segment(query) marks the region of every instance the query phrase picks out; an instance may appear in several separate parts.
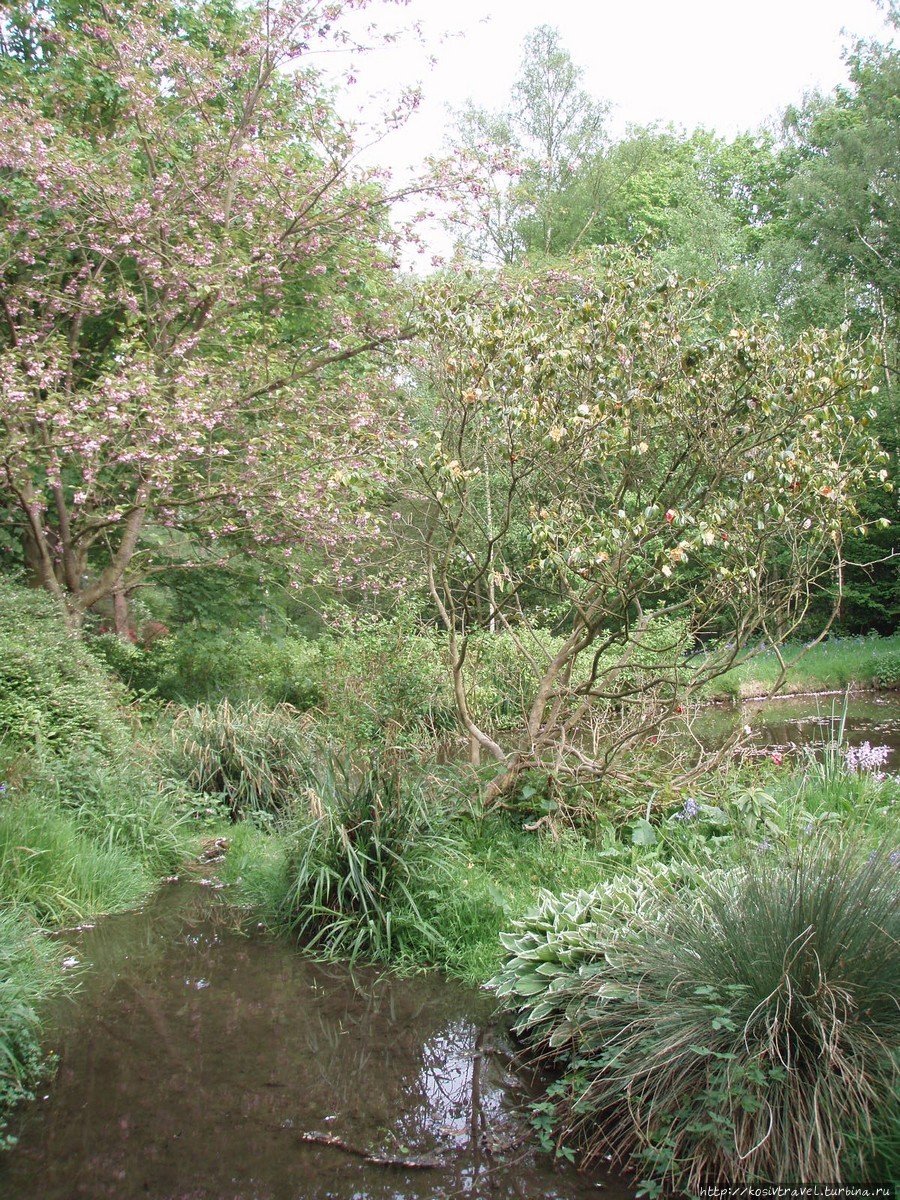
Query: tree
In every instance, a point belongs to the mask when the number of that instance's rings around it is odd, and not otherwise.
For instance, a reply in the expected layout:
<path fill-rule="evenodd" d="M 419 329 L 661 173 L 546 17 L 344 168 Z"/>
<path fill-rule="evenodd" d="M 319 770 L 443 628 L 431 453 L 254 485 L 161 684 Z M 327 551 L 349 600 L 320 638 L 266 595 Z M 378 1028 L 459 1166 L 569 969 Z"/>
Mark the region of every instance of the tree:
<path fill-rule="evenodd" d="M 428 289 L 416 363 L 429 414 L 411 487 L 432 599 L 446 633 L 459 718 L 477 755 L 484 752 L 498 764 L 489 799 L 513 788 L 522 770 L 537 766 L 559 776 L 628 777 L 628 759 L 708 681 L 752 652 L 760 637 L 775 644 L 800 626 L 813 595 L 839 571 L 843 533 L 858 493 L 883 456 L 853 412 L 868 394 L 865 363 L 838 335 L 811 334 L 788 345 L 773 322 L 716 329 L 704 317 L 705 292 L 657 274 L 647 259 L 616 253 L 545 271 L 443 278 Z M 520 725 L 507 735 L 479 727 L 471 715 L 472 676 L 466 661 L 472 633 L 491 622 L 513 639 L 532 679 Z M 536 579 L 544 581 L 547 605 L 565 604 L 565 615 L 553 633 L 544 629 L 541 611 L 521 601 Z M 529 528 L 529 557 L 510 544 L 523 517 Z M 490 584 L 495 600 L 488 618 L 477 601 Z M 712 635 L 718 648 L 697 653 Z M 776 554 L 788 569 L 773 571 Z"/>
<path fill-rule="evenodd" d="M 849 82 L 829 97 L 812 95 L 801 108 L 788 111 L 781 157 L 786 164 L 785 206 L 768 231 L 760 252 L 771 277 L 778 280 L 777 301 L 786 324 L 798 329 L 811 322 L 834 325 L 844 322 L 878 346 L 881 367 L 878 433 L 892 456 L 896 476 L 898 393 L 896 378 L 900 272 L 900 157 L 900 52 L 893 46 L 859 42 L 848 54 Z M 863 569 L 850 571 L 842 617 L 850 629 L 892 631 L 900 618 L 900 580 L 896 565 L 896 538 L 892 529 L 848 541 L 848 557 Z M 875 493 L 866 498 L 865 511 L 869 523 L 882 516 L 896 521 L 896 498 Z"/>
<path fill-rule="evenodd" d="M 849 56 L 850 88 L 839 88 L 831 98 L 813 97 L 804 109 L 790 111 L 787 118 L 796 164 L 789 186 L 788 222 L 803 250 L 801 266 L 843 284 L 844 317 L 862 317 L 871 326 L 881 325 L 886 318 L 896 323 L 900 273 L 900 51 L 888 46 L 860 43 Z"/>
<path fill-rule="evenodd" d="M 542 24 L 525 38 L 522 62 L 508 110 L 494 114 L 470 105 L 459 116 L 455 149 L 470 166 L 468 189 L 456 222 L 463 224 L 463 237 L 480 256 L 510 263 L 529 250 L 549 256 L 560 253 L 578 243 L 580 231 L 572 226 L 582 218 L 571 206 L 574 184 L 582 190 L 606 140 L 605 121 L 609 106 L 592 98 L 579 84 L 583 73 L 560 43 L 558 30 Z"/>
<path fill-rule="evenodd" d="M 369 519 L 363 480 L 377 474 L 382 419 L 371 373 L 342 369 L 401 334 L 386 298 L 396 241 L 384 218 L 390 199 L 377 172 L 353 171 L 353 133 L 339 120 L 309 59 L 314 50 L 343 40 L 339 17 L 352 1 L 287 0 L 277 8 L 218 0 L 32 0 L 5 10 L 0 67 L 0 477 L 6 528 L 22 538 L 33 579 L 64 602 L 75 621 L 96 604 L 116 600 L 119 625 L 125 593 L 152 572 L 219 558 L 230 537 L 250 546 L 278 542 L 287 557 L 317 547 L 327 559 L 360 534 Z"/>

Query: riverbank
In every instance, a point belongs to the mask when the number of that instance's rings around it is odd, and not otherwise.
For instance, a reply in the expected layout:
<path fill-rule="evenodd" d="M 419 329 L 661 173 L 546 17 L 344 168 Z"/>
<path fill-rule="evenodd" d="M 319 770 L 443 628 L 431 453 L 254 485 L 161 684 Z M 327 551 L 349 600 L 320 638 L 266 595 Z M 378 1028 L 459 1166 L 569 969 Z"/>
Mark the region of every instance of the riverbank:
<path fill-rule="evenodd" d="M 788 670 L 777 695 L 799 695 L 868 690 L 894 690 L 900 688 L 900 634 L 889 637 L 833 637 L 813 646 L 786 646 L 781 653 Z M 782 663 L 773 651 L 764 651 L 712 682 L 704 692 L 704 699 L 711 701 L 733 701 L 763 698 L 769 695 L 782 671 Z"/>
<path fill-rule="evenodd" d="M 541 1004 L 522 1005 L 568 971 L 584 951 L 593 971 L 602 969 L 603 946 L 665 928 L 676 898 L 700 930 L 719 902 L 703 904 L 712 881 L 739 891 L 760 861 L 779 871 L 809 861 L 810 847 L 824 847 L 822 879 L 838 878 L 829 853 L 851 879 L 877 861 L 881 887 L 896 890 L 900 783 L 878 747 L 849 749 L 843 720 L 823 723 L 825 745 L 759 753 L 722 764 L 699 779 L 674 767 L 670 749 L 649 735 L 636 749 L 634 771 L 560 783 L 549 768 L 528 770 L 501 802 L 485 803 L 489 778 L 464 763 L 438 764 L 443 725 L 429 689 L 409 696 L 390 656 L 376 677 L 376 655 L 353 703 L 314 713 L 255 700 L 171 708 L 140 728 L 132 696 L 62 627 L 47 600 L 31 593 L 0 609 L 0 665 L 14 683 L 0 700 L 0 805 L 0 954 L 6 982 L 0 989 L 0 1110 L 23 1098 L 41 1074 L 39 1009 L 49 994 L 71 984 L 62 962 L 66 949 L 43 935 L 137 904 L 198 848 L 200 837 L 227 837 L 231 848 L 219 870 L 227 905 L 310 955 L 347 963 L 373 963 L 408 973 L 432 970 L 479 987 L 507 976 L 537 927 L 542 949 L 503 999 L 514 1023 Z M 837 640 L 812 649 L 792 676 L 794 687 L 891 681 L 890 667 L 900 654 L 899 639 Z M 569 1125 L 570 1112 L 548 1093 L 533 1111 L 545 1147 L 565 1157 L 590 1157 L 592 1144 Z M 788 903 L 767 933 L 773 963 L 790 962 L 799 930 Z M 384 706 L 370 706 L 367 738 L 346 744 L 338 735 L 362 708 L 360 696 L 381 696 Z M 869 1173 L 890 1157 L 878 1130 L 861 1150 Z M 656 1185 L 670 1169 L 661 1161 L 623 1163 Z M 501 715 L 510 694 L 497 668 L 487 708 Z M 882 1045 L 900 1038 L 893 1009 L 872 1032 Z M 739 1047 L 721 1051 L 740 1073 L 751 1069 Z M 390 714 L 417 711 L 415 727 L 402 728 Z M 532 1040 L 536 1053 L 556 1053 L 537 1029 Z M 805 994 L 811 979 L 788 980 L 793 994 Z M 770 1099 L 764 1090 L 748 1101 L 763 1112 Z M 849 1143 L 839 1119 L 834 1145 Z M 669 944 L 689 944 L 673 926 Z M 706 1081 L 696 1093 L 714 1106 Z M 751 662 L 758 681 L 766 658 Z M 878 945 L 873 962 L 891 957 Z"/>

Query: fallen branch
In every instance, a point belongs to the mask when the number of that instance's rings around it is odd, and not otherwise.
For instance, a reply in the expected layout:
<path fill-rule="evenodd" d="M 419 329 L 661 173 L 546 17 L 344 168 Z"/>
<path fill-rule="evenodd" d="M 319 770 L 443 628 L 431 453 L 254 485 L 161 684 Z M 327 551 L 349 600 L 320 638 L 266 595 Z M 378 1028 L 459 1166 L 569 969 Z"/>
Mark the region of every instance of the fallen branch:
<path fill-rule="evenodd" d="M 446 1165 L 437 1159 L 391 1157 L 378 1154 L 353 1145 L 334 1135 L 316 1131 L 300 1132 L 297 1137 L 303 1142 L 331 1147 L 360 1158 L 373 1165 L 414 1169 L 441 1169 Z"/>

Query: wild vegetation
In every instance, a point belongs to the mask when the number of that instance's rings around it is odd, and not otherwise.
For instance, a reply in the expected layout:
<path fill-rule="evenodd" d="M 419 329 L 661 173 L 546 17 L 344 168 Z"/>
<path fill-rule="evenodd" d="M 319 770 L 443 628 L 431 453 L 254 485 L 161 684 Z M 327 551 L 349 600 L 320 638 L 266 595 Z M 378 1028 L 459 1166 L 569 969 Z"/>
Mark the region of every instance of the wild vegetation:
<path fill-rule="evenodd" d="M 277 7 L 189 0 L 16 0 L 0 17 L 0 1114 L 27 1095 L 41 1072 L 39 1005 L 61 985 L 61 945 L 45 935 L 138 901 L 211 834 L 230 842 L 221 874 L 236 902 L 312 953 L 447 973 L 494 989 L 527 1053 L 556 1074 L 531 1114 L 545 1148 L 586 1165 L 611 1154 L 647 1195 L 721 1182 L 873 1181 L 898 1173 L 897 777 L 882 748 L 848 744 L 842 720 L 816 750 L 743 755 L 692 732 L 699 705 L 777 692 L 899 686 L 900 591 L 896 566 L 898 52 L 892 44 L 851 46 L 845 87 L 807 99 L 769 131 L 725 140 L 706 130 L 634 129 L 617 141 L 554 29 L 533 31 L 507 108 L 459 113 L 448 159 L 418 186 L 458 235 L 458 259 L 416 284 L 399 277 L 390 180 L 357 164 L 355 139 L 309 48 L 346 44 L 353 1 L 286 0 Z"/>

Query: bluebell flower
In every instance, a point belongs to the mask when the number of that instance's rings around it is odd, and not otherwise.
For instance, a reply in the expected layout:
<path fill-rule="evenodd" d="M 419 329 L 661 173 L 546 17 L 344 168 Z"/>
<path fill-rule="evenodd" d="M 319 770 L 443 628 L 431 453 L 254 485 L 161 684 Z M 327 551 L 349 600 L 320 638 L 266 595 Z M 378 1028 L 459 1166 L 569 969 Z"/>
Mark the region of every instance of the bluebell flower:
<path fill-rule="evenodd" d="M 674 815 L 673 819 L 678 821 L 689 822 L 696 820 L 699 815 L 700 810 L 697 801 L 693 798 L 689 797 L 685 802 L 681 810 Z"/>

